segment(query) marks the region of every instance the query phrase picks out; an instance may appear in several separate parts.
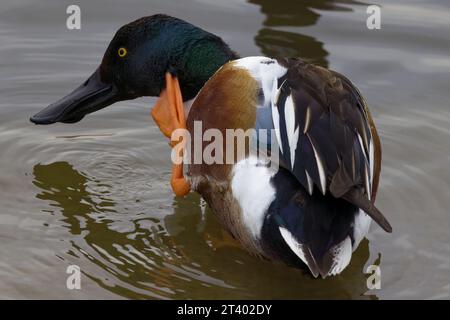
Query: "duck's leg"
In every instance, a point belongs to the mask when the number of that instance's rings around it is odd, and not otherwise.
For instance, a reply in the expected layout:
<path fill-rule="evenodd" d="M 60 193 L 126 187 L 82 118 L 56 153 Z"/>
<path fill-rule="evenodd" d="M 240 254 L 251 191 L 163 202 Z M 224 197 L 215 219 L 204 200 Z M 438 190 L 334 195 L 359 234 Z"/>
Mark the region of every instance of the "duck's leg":
<path fill-rule="evenodd" d="M 172 134 L 175 130 L 180 129 L 186 130 L 186 124 L 183 101 L 179 84 L 178 79 L 168 72 L 165 76 L 166 82 L 166 87 L 162 92 L 151 112 L 152 117 L 157 124 L 163 134 L 169 138 L 172 138 Z M 171 185 L 174 192 L 177 196 L 185 196 L 190 190 L 190 183 L 184 178 L 183 169 L 183 163 L 178 164 L 173 164 L 172 171 Z M 179 143 L 185 143 L 184 139 L 176 141 L 171 141 L 171 146 L 174 147 Z"/>

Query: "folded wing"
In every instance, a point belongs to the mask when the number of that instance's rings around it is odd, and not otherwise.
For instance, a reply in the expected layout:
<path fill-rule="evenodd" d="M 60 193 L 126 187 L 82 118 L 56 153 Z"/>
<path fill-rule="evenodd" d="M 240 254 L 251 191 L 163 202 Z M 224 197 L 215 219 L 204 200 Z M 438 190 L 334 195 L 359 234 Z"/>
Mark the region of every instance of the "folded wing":
<path fill-rule="evenodd" d="M 289 70 L 285 75 L 275 81 L 272 96 L 272 118 L 277 132 L 277 139 L 279 144 L 281 165 L 290 171 L 310 194 L 314 192 L 330 193 L 337 198 L 342 198 L 362 209 L 369 215 L 387 232 L 393 231 L 390 224 L 378 209 L 373 204 L 376 193 L 380 171 L 381 151 L 378 137 L 366 104 L 358 91 L 348 79 L 338 73 L 306 63 L 300 59 L 285 59 L 278 62 Z"/>

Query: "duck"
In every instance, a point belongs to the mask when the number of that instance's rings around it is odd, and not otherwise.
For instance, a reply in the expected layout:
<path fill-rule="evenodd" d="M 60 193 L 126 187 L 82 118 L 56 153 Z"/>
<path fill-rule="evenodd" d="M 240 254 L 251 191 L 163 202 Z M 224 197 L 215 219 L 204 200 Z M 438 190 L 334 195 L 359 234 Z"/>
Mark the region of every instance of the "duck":
<path fill-rule="evenodd" d="M 261 56 L 241 57 L 219 37 L 183 20 L 162 13 L 138 19 L 120 28 L 109 44 L 99 66 L 90 77 L 72 92 L 29 118 L 34 124 L 77 123 L 87 115 L 118 102 L 145 96 L 159 97 L 150 112 L 163 135 L 169 138 L 173 152 L 177 147 L 183 160 L 173 164 L 170 184 L 176 196 L 183 196 L 192 191 L 199 192 L 221 224 L 249 253 L 266 260 L 278 261 L 304 270 L 315 278 L 339 275 L 350 264 L 352 254 L 367 234 L 372 220 L 388 233 L 393 232 L 390 223 L 375 205 L 381 170 L 381 142 L 367 104 L 360 92 L 351 81 L 339 73 L 310 63 L 300 58 L 274 58 Z M 271 136 L 259 137 L 252 134 L 248 141 L 257 142 L 258 148 L 246 141 L 244 151 L 234 157 L 231 162 L 196 162 L 188 151 L 185 137 L 173 139 L 174 132 L 182 131 L 193 135 L 198 122 L 202 124 L 201 131 L 213 130 L 222 134 L 227 130 L 267 130 Z M 227 142 L 222 145 L 225 149 L 236 143 Z M 207 146 L 203 140 L 200 145 L 203 152 Z"/>

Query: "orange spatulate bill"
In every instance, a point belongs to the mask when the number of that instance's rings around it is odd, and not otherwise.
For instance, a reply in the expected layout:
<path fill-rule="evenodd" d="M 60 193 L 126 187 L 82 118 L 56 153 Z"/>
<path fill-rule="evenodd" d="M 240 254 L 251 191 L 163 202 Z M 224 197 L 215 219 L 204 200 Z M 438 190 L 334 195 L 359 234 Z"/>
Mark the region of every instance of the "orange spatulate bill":
<path fill-rule="evenodd" d="M 186 129 L 186 123 L 182 96 L 178 80 L 177 78 L 169 73 L 165 74 L 166 88 L 161 93 L 151 112 L 152 117 L 162 132 L 166 137 L 171 138 L 172 132 L 177 129 Z M 184 178 L 183 169 L 183 163 L 179 164 L 173 164 L 172 170 L 171 185 L 174 192 L 177 196 L 185 196 L 190 190 L 190 183 Z M 179 141 L 171 141 L 171 146 L 174 147 L 179 143 L 183 143 L 183 140 Z"/>

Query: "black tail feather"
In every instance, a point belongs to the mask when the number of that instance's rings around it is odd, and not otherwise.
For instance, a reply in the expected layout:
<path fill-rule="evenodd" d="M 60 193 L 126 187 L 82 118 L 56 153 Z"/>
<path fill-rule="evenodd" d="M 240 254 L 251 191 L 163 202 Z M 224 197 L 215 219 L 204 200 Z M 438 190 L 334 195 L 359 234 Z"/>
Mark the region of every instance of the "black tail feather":
<path fill-rule="evenodd" d="M 354 188 L 346 193 L 343 198 L 361 209 L 367 213 L 382 229 L 389 233 L 393 232 L 392 231 L 392 227 L 386 218 L 375 206 L 363 193 L 361 189 Z"/>

